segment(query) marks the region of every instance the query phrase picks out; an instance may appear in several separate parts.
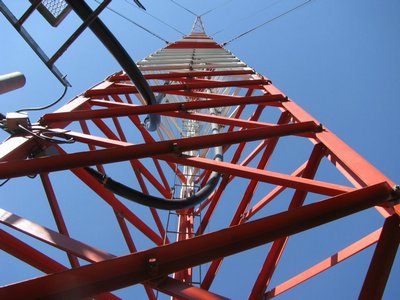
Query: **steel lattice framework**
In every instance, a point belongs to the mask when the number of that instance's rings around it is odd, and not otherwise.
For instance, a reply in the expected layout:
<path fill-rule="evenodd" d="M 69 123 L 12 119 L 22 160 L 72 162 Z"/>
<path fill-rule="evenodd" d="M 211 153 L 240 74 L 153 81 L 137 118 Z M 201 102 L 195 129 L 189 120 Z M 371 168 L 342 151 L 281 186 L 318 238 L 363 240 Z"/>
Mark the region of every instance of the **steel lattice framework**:
<path fill-rule="evenodd" d="M 156 299 L 158 291 L 177 298 L 190 299 L 225 299 L 213 286 L 229 256 L 233 261 L 258 246 L 262 246 L 262 257 L 255 268 L 259 271 L 245 276 L 253 282 L 247 288 L 250 299 L 273 298 L 353 256 L 372 245 L 377 244 L 359 296 L 363 299 L 377 299 L 382 296 L 400 240 L 398 194 L 392 182 L 273 85 L 269 79 L 259 74 L 206 35 L 199 18 L 191 34 L 142 60 L 138 65 L 156 95 L 164 95 L 161 104 L 147 105 L 124 72 L 114 74 L 75 98 L 54 113 L 45 114 L 31 129 L 37 135 L 66 136 L 75 140 L 75 144 L 52 143 L 29 134 L 15 134 L 0 145 L 0 177 L 4 179 L 38 174 L 49 204 L 55 226 L 37 223 L 34 211 L 22 217 L 1 208 L 0 244 L 3 251 L 48 275 L 16 283 L 11 282 L 0 290 L 0 299 L 68 299 L 90 297 L 101 299 L 118 299 L 111 291 L 141 283 L 150 299 Z M 382 228 L 372 232 L 332 255 L 274 287 L 270 283 L 276 269 L 285 262 L 283 255 L 290 236 L 375 206 L 382 216 Z M 213 170 L 222 175 L 217 187 L 207 199 L 195 207 L 177 211 L 167 212 L 134 204 L 114 194 L 84 169 L 90 166 L 143 192 L 169 199 L 194 192 L 205 184 Z M 73 185 L 67 189 L 78 191 L 82 185 L 92 201 L 85 196 L 78 200 L 82 207 L 86 205 L 106 206 L 109 216 L 85 216 L 87 223 L 106 223 L 113 218 L 119 228 L 113 233 L 127 250 L 123 253 L 115 254 L 90 244 L 82 234 L 90 234 L 91 227 L 85 223 L 71 235 L 69 229 L 80 214 L 80 209 L 74 209 L 73 217 L 66 210 L 65 188 L 59 193 L 59 174 L 73 177 Z M 161 116 L 161 121 L 153 133 L 146 130 L 146 116 Z M 56 259 L 37 240 L 60 250 L 68 259 Z M 213 160 L 210 148 L 223 147 L 224 161 Z M 327 165 L 339 175 L 332 180 L 323 176 Z M 211 124 L 217 124 L 220 132 L 212 133 Z M 319 257 L 318 248 L 306 254 Z M 201 265 L 202 276 L 195 275 Z M 24 236 L 34 237 L 25 241 Z"/>

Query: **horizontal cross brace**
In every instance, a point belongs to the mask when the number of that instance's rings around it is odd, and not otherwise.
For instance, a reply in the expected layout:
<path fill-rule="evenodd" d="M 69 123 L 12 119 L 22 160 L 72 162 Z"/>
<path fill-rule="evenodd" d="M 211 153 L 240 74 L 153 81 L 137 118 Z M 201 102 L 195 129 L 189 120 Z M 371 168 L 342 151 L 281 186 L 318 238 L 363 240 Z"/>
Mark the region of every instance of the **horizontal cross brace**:
<path fill-rule="evenodd" d="M 50 299 L 67 299 L 88 297 L 102 292 L 114 290 L 164 276 L 180 270 L 208 262 L 217 258 L 224 257 L 262 245 L 281 237 L 295 234 L 391 200 L 392 188 L 385 183 L 381 183 L 289 211 L 232 227 L 194 238 L 124 256 L 63 272 L 41 277 L 4 287 L 0 291 L 0 298 L 8 300 L 33 298 Z"/>
<path fill-rule="evenodd" d="M 11 161 L 0 163 L 0 178 L 9 178 L 59 170 L 63 170 L 105 163 L 119 162 L 136 158 L 142 158 L 156 156 L 161 154 L 180 153 L 192 150 L 221 146 L 223 145 L 289 135 L 315 131 L 319 130 L 319 126 L 313 122 L 303 122 L 305 123 L 282 125 L 266 128 L 259 128 L 242 131 L 233 132 L 180 139 L 120 147 L 75 153 L 71 154 L 42 157 L 26 160 Z"/>
<path fill-rule="evenodd" d="M 232 106 L 244 104 L 264 104 L 282 101 L 286 99 L 281 95 L 264 95 L 260 96 L 238 97 L 231 97 L 227 96 L 219 99 L 212 100 L 181 103 L 172 103 L 138 106 L 130 104 L 98 100 L 91 100 L 90 103 L 95 105 L 96 104 L 107 107 L 107 109 L 87 110 L 80 110 L 69 112 L 57 112 L 44 115 L 41 119 L 41 124 L 46 124 L 46 125 L 57 122 L 73 121 L 100 118 L 107 118 L 132 115 L 139 115 L 165 112 L 194 110 L 199 109 L 221 107 Z"/>

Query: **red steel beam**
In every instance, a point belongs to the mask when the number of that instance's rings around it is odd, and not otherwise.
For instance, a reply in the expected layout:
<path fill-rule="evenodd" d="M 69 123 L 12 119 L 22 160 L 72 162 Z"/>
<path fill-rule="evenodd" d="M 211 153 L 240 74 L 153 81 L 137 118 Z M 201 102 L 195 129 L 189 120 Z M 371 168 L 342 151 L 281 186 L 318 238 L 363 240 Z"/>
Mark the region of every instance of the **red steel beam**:
<path fill-rule="evenodd" d="M 247 208 L 258 186 L 259 182 L 258 180 L 251 180 L 247 187 L 245 191 L 242 199 L 232 219 L 230 226 L 238 224 L 243 216 L 245 211 Z M 275 138 L 269 139 L 268 144 L 265 149 L 257 166 L 257 169 L 264 170 L 267 166 L 273 153 L 274 152 L 279 141 L 279 137 Z M 289 116 L 283 113 L 277 123 L 278 125 L 286 124 L 290 121 Z"/>
<path fill-rule="evenodd" d="M 332 160 L 335 165 L 341 165 L 352 177 L 355 180 L 362 186 L 373 184 L 377 182 L 386 181 L 394 187 L 394 183 L 379 171 L 367 161 L 330 131 L 329 130 L 325 130 L 317 134 L 317 139 L 325 145 L 328 150 Z M 318 124 L 320 123 L 308 114 L 292 101 L 283 102 L 283 107 L 289 111 L 295 118 L 301 122 L 312 120 Z"/>
<path fill-rule="evenodd" d="M 277 124 L 267 123 L 256 121 L 244 120 L 220 116 L 190 112 L 175 111 L 173 112 L 167 112 L 159 113 L 164 116 L 194 120 L 201 121 L 209 123 L 213 123 L 238 127 L 245 128 L 252 128 L 267 127 L 274 126 Z"/>
<path fill-rule="evenodd" d="M 0 178 L 4 179 L 8 178 L 53 171 L 63 170 L 105 163 L 117 162 L 137 158 L 142 158 L 171 153 L 180 153 L 192 150 L 220 146 L 226 144 L 269 138 L 294 134 L 305 132 L 313 132 L 319 129 L 318 125 L 313 122 L 305 122 L 307 123 L 291 124 L 278 126 L 267 128 L 259 128 L 242 131 L 203 136 L 144 144 L 133 145 L 125 147 L 118 147 L 70 154 L 36 158 L 28 160 L 23 160 L 0 163 Z"/>
<path fill-rule="evenodd" d="M 121 216 L 116 212 L 115 211 L 115 215 L 127 245 L 130 252 L 132 253 L 137 252 L 136 246 L 134 244 L 133 239 L 130 233 L 124 218 Z M 143 286 L 147 295 L 149 299 L 150 300 L 157 300 L 153 290 L 147 285 L 149 284 L 143 284 Z"/>
<path fill-rule="evenodd" d="M 203 299 L 212 300 L 228 300 L 229 298 L 224 297 L 208 291 L 188 284 L 184 282 L 177 280 L 167 276 L 159 280 L 155 280 L 150 282 L 150 286 L 171 296 L 176 297 L 183 300 L 205 300 Z"/>
<path fill-rule="evenodd" d="M 220 257 L 225 257 L 264 244 L 281 237 L 295 234 L 388 201 L 394 200 L 393 189 L 384 182 L 296 209 L 251 222 L 246 223 L 194 238 L 155 248 L 67 271 L 37 278 L 19 283 L 6 286 L 0 290 L 0 298 L 8 300 L 33 298 L 50 299 L 67 299 L 90 296 L 103 292 L 118 289 L 152 279 L 207 262 Z"/>
<path fill-rule="evenodd" d="M 335 195 L 352 190 L 350 188 L 333 184 L 305 179 L 269 171 L 250 168 L 245 166 L 250 160 L 246 159 L 238 166 L 232 163 L 217 162 L 202 158 L 190 157 L 180 156 L 182 157 L 169 156 L 161 155 L 156 158 L 164 160 L 206 169 L 214 169 L 220 172 L 251 179 L 255 178 L 260 181 L 302 189 L 328 195 Z M 121 146 L 126 149 L 132 145 L 124 142 L 89 136 L 71 132 L 70 134 L 78 141 L 82 141 L 87 143 L 91 143 L 105 147 Z M 265 146 L 263 143 L 257 148 L 261 149 Z"/>
<path fill-rule="evenodd" d="M 247 220 L 251 218 L 252 217 L 270 202 L 280 194 L 287 188 L 283 186 L 277 186 L 269 193 L 258 202 L 244 214 L 243 218 Z M 303 172 L 306 165 L 306 163 L 303 164 L 290 175 L 293 176 L 299 177 Z"/>
<path fill-rule="evenodd" d="M 49 177 L 47 173 L 40 174 L 40 178 L 50 205 L 51 210 L 59 232 L 68 237 L 69 237 L 69 233 L 67 228 L 62 214 L 52 185 Z M 67 252 L 67 255 L 72 267 L 77 267 L 80 265 L 78 259 L 74 256 Z"/>
<path fill-rule="evenodd" d="M 325 130 L 317 135 L 317 140 L 322 143 L 327 147 L 328 153 L 327 157 L 329 158 L 338 170 L 356 186 L 367 186 L 377 182 L 386 181 L 390 185 L 394 186 L 394 183 L 382 173 L 373 166 L 355 151 L 346 144 L 330 131 Z M 316 119 L 302 109 L 302 108 L 292 101 L 287 101 L 282 103 L 282 107 L 293 115 L 296 120 L 301 122 L 314 120 L 312 121 L 319 123 Z M 395 212 L 400 216 L 400 205 L 397 205 L 391 208 L 378 208 L 378 210 L 385 218 Z M 274 95 L 285 95 L 272 84 L 268 85 L 264 85 L 263 88 L 267 94 Z M 269 79 L 263 75 L 264 81 Z"/>
<path fill-rule="evenodd" d="M 249 204 L 260 181 L 252 179 L 249 183 L 238 206 L 229 226 L 233 226 L 239 224 L 242 220 L 243 215 Z M 257 165 L 257 169 L 264 170 L 269 162 L 271 156 L 277 145 L 279 138 L 269 139 L 267 146 L 264 151 L 258 164 Z M 222 263 L 222 259 L 219 259 L 212 262 L 205 276 L 201 285 L 204 288 L 208 289 L 211 285 Z M 289 121 L 286 115 L 282 114 L 280 119 L 277 123 L 286 123 Z"/>
<path fill-rule="evenodd" d="M 167 240 L 164 241 L 167 242 L 168 238 L 166 235 L 166 232 L 161 220 L 156 209 L 152 208 L 149 208 L 150 211 L 153 217 L 155 223 L 159 231 L 161 237 L 163 237 Z M 139 171 L 135 169 L 134 171 L 136 175 L 139 185 L 141 189 L 144 194 L 149 195 L 149 192 L 145 183 L 143 179 L 143 177 Z"/>
<path fill-rule="evenodd" d="M 45 255 L 34 248 L 21 241 L 12 235 L 0 229 L 0 249 L 8 253 L 14 257 L 24 262 L 45 273 L 49 274 L 66 270 L 68 269 L 63 265 Z"/>
<path fill-rule="evenodd" d="M 275 172 L 237 165 L 224 162 L 219 162 L 199 157 L 173 156 L 163 156 L 159 159 L 164 159 L 168 161 L 205 169 L 211 169 L 220 173 L 232 175 L 244 178 L 252 179 L 273 184 L 292 188 L 324 195 L 332 196 L 347 192 L 354 190 L 354 188 L 344 186 L 310 179 L 293 176 Z"/>
<path fill-rule="evenodd" d="M 176 90 L 183 90 L 202 89 L 207 88 L 230 87 L 245 87 L 262 88 L 262 85 L 268 84 L 269 81 L 262 79 L 256 79 L 252 80 L 243 80 L 225 81 L 209 80 L 202 82 L 196 82 L 195 80 L 191 83 L 178 84 L 162 85 L 154 85 L 150 87 L 153 92 L 166 92 Z M 114 84 L 113 86 L 103 89 L 97 87 L 93 89 L 86 91 L 84 95 L 88 97 L 107 95 L 120 94 L 129 94 L 138 93 L 137 88 L 132 85 L 122 85 Z"/>
<path fill-rule="evenodd" d="M 386 219 L 373 256 L 359 297 L 360 300 L 377 300 L 382 299 L 387 281 L 395 258 L 400 241 L 400 217 L 396 214 L 394 214 Z"/>
<path fill-rule="evenodd" d="M 138 169 L 155 188 L 165 197 L 169 197 L 170 193 L 168 188 L 167 190 L 140 161 L 136 159 L 129 161 L 133 169 Z M 115 141 L 119 141 L 119 139 L 109 127 L 101 120 L 93 120 L 94 122 L 99 128 L 107 137 L 109 139 L 101 138 L 96 138 L 100 141 L 104 141 L 104 144 L 110 144 L 109 141 L 111 140 Z M 127 145 L 127 143 L 125 142 L 120 143 L 120 145 Z M 83 141 L 78 138 L 77 140 Z"/>
<path fill-rule="evenodd" d="M 240 165 L 236 165 L 236 160 L 232 163 L 218 162 L 199 157 L 191 157 L 183 155 L 178 157 L 165 155 L 160 155 L 156 158 L 163 160 L 205 169 L 215 170 L 219 172 L 250 179 L 256 179 L 263 182 L 267 182 L 280 185 L 287 187 L 297 188 L 314 192 L 333 196 L 345 192 L 351 191 L 352 188 L 308 179 L 300 178 L 295 174 L 293 175 L 287 175 L 269 171 L 250 168 L 244 166 L 249 162 L 249 158 L 246 158 Z M 93 137 L 71 132 L 70 134 L 78 141 L 82 141 L 101 145 L 105 147 L 119 146 L 128 147 L 132 144 L 95 137 Z M 266 146 L 262 142 L 257 148 L 260 150 Z M 240 158 L 236 155 L 236 159 Z"/>
<path fill-rule="evenodd" d="M 288 241 L 289 237 L 287 236 L 273 242 L 270 250 L 259 273 L 250 295 L 248 299 L 257 299 L 262 296 L 269 284 Z M 303 178 L 313 179 L 315 175 L 321 160 L 325 153 L 325 147 L 320 143 L 315 145 L 310 157 L 302 174 Z M 307 192 L 303 190 L 296 190 L 289 205 L 288 210 L 292 210 L 302 206 L 307 196 Z"/>
<path fill-rule="evenodd" d="M 207 200 L 202 203 L 198 209 L 202 210 L 209 204 L 208 208 L 202 219 L 201 223 L 195 235 L 203 234 L 213 214 L 226 187 L 233 177 L 231 176 L 225 176 L 222 180 L 217 189 L 214 193 L 212 197 L 209 198 L 209 203 L 207 203 Z M 240 143 L 235 151 L 231 160 L 231 164 L 236 164 L 241 156 L 245 146 L 245 143 Z M 239 110 L 235 117 L 240 117 L 241 113 L 243 112 L 244 106 L 240 106 Z M 227 132 L 232 132 L 234 126 L 230 126 Z M 246 95 L 247 96 L 251 95 L 253 91 L 249 90 Z"/>
<path fill-rule="evenodd" d="M 4 211 L 0 211 L 2 215 L 7 216 L 8 225 L 27 234 L 46 242 L 69 253 L 73 253 L 83 259 L 93 263 L 115 258 L 113 255 L 55 232 L 48 228 L 44 228 L 28 220 Z M 0 245 L 1 249 L 22 260 L 44 272 L 49 274 L 68 270 L 66 267 L 53 260 L 35 249 L 18 240 L 14 237 L 0 229 Z M 161 280 L 149 281 L 149 285 L 156 289 L 161 291 L 171 296 L 175 296 L 192 299 L 197 299 L 198 296 L 203 296 L 207 299 L 225 299 L 225 298 L 201 289 L 167 277 Z M 114 299 L 120 299 L 113 295 L 109 295 Z M 136 251 L 131 240 L 132 250 Z M 19 224 L 11 221 L 15 219 Z"/>
<path fill-rule="evenodd" d="M 66 252 L 89 261 L 94 262 L 112 258 L 114 256 L 110 254 L 98 249 L 84 244 L 76 240 L 33 222 L 29 220 L 7 211 L 0 208 L 0 223 L 30 236 Z"/>
<path fill-rule="evenodd" d="M 328 130 L 325 130 L 317 135 L 318 140 L 324 144 L 334 157 L 333 162 L 339 164 L 363 186 L 376 183 L 376 182 L 387 181 L 389 184 L 394 186 L 394 183 L 385 176 L 357 153 L 336 136 Z M 300 122 L 309 121 L 313 121 L 318 124 L 319 122 L 294 102 L 292 101 L 283 102 L 283 108 L 290 112 L 296 120 Z M 275 95 L 285 95 L 272 84 L 262 86 L 268 94 Z M 265 76 L 263 80 L 268 80 Z"/>
<path fill-rule="evenodd" d="M 250 97 L 249 99 L 251 99 L 257 97 L 267 96 L 267 95 L 251 96 L 252 97 L 245 95 L 247 96 L 229 95 L 219 94 L 208 92 L 190 91 L 186 91 L 179 90 L 175 91 L 169 91 L 168 94 L 170 95 L 174 95 L 187 97 L 200 98 L 216 100 L 221 100 L 225 99 L 230 102 L 230 99 L 238 99 Z M 276 107 L 282 107 L 281 102 L 275 101 L 269 101 L 271 102 L 260 103 L 259 105 L 271 106 Z M 288 100 L 281 95 L 282 96 L 281 101 L 286 101 Z M 278 95 L 273 95 L 275 97 L 280 96 Z M 253 89 L 249 89 L 249 91 L 253 91 Z M 272 95 L 268 95 L 268 96 L 272 96 Z"/>
<path fill-rule="evenodd" d="M 177 42 L 167 45 L 165 49 L 180 49 L 195 48 L 199 49 L 200 48 L 204 49 L 205 48 L 222 49 L 222 46 L 214 42 L 215 43 L 196 42 L 183 42 L 177 41 Z"/>
<path fill-rule="evenodd" d="M 57 272 L 61 272 L 67 270 L 65 266 L 61 264 L 49 257 L 40 252 L 34 248 L 21 241 L 10 234 L 0 229 L 0 249 L 21 260 L 25 262 L 35 268 L 45 273 L 50 274 Z M 97 295 L 95 299 L 102 300 L 117 300 L 121 298 L 109 293 L 104 293 L 106 294 Z"/>
<path fill-rule="evenodd" d="M 264 295 L 265 299 L 271 299 L 293 288 L 311 278 L 325 271 L 343 261 L 353 256 L 367 248 L 377 242 L 381 233 L 381 228 L 372 233 L 326 259 L 308 269 L 285 282 L 277 286 L 268 292 Z"/>
<path fill-rule="evenodd" d="M 157 74 L 157 73 L 148 74 L 144 74 L 144 76 L 147 80 L 156 79 L 162 80 L 163 79 L 178 79 L 184 77 L 190 78 L 201 77 L 225 76 L 231 76 L 244 75 L 255 74 L 254 70 L 247 68 L 249 69 L 239 70 L 205 71 L 201 71 L 179 72 L 173 72 Z M 106 79 L 111 82 L 124 81 L 130 81 L 129 77 L 124 74 L 118 74 L 110 76 Z"/>
<path fill-rule="evenodd" d="M 131 121 L 133 125 L 135 125 L 140 132 L 143 138 L 146 143 L 155 143 L 156 141 L 152 135 L 143 127 L 141 122 L 138 116 L 128 116 L 129 120 Z M 173 171 L 179 179 L 184 180 L 184 176 L 180 170 L 175 166 L 177 165 L 167 162 L 168 165 Z M 170 189 L 168 189 L 167 192 L 168 195 L 164 197 L 170 197 L 171 193 Z M 117 101 L 123 101 L 117 97 L 113 100 Z M 154 157 L 153 160 L 154 162 Z"/>
<path fill-rule="evenodd" d="M 31 136 L 27 137 L 23 136 L 12 136 L 0 144 L 0 162 L 5 161 L 16 160 L 21 159 L 25 159 L 33 148 L 37 145 L 36 139 Z"/>
<path fill-rule="evenodd" d="M 119 213 L 134 226 L 148 238 L 156 244 L 161 246 L 163 243 L 163 238 L 154 232 L 149 226 L 122 203 L 110 192 L 101 184 L 95 179 L 82 169 L 72 169 L 71 171 L 83 182 L 89 187 L 113 208 L 115 212 Z"/>
<path fill-rule="evenodd" d="M 256 104 L 272 102 L 283 101 L 284 97 L 277 95 L 265 95 L 261 96 L 237 97 L 226 97 L 219 99 L 213 99 L 205 101 L 200 101 L 180 103 L 172 103 L 148 105 L 140 105 L 140 106 L 124 103 L 118 103 L 100 100 L 93 100 L 89 102 L 92 104 L 96 104 L 107 107 L 107 109 L 87 110 L 82 110 L 62 112 L 57 112 L 49 114 L 45 114 L 40 120 L 41 124 L 47 125 L 60 122 L 83 120 L 98 118 L 106 118 L 123 116 L 148 114 L 165 112 L 193 110 L 207 108 L 233 106 L 244 104 Z"/>

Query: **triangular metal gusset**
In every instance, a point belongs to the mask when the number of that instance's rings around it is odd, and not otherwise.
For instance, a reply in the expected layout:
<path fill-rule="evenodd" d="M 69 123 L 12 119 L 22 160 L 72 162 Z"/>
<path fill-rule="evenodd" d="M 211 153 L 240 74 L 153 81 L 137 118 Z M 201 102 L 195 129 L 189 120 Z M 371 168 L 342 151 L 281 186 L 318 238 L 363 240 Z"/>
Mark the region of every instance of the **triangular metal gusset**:
<path fill-rule="evenodd" d="M 0 145 L 0 179 L 37 175 L 47 199 L 50 222 L 40 222 L 44 209 L 15 211 L 1 210 L 0 222 L 7 230 L 0 229 L 2 250 L 39 271 L 38 275 L 21 282 L 11 282 L 0 290 L 0 299 L 63 298 L 107 297 L 119 300 L 118 289 L 130 287 L 137 298 L 155 299 L 158 292 L 178 298 L 224 299 L 235 296 L 225 294 L 218 283 L 229 277 L 232 290 L 236 286 L 246 290 L 250 299 L 273 298 L 295 288 L 340 263 L 346 269 L 346 262 L 369 247 L 376 245 L 361 286 L 353 285 L 361 299 L 377 299 L 382 296 L 400 242 L 398 191 L 395 184 L 278 89 L 268 78 L 258 73 L 206 35 L 201 19 L 197 16 L 191 34 L 146 57 L 137 64 L 156 96 L 157 104 L 148 105 L 124 72 L 116 73 L 73 99 L 58 111 L 46 114 L 30 129 L 33 134 L 14 135 Z M 218 174 L 218 183 L 196 206 L 175 210 L 173 214 L 128 200 L 124 191 L 134 192 L 140 199 L 161 198 L 176 201 L 192 196 L 208 185 L 213 174 Z M 348 238 L 338 244 L 329 238 L 328 222 L 340 236 L 351 230 L 357 238 Z M 357 223 L 366 209 L 379 218 L 381 229 L 368 222 Z M 305 260 L 303 269 L 285 272 L 283 267 L 295 260 Z M 38 136 L 63 138 L 75 143 L 58 143 Z M 66 258 L 57 259 L 52 256 L 52 248 L 62 252 Z M 117 182 L 118 191 L 110 189 L 109 182 Z M 97 242 L 93 236 L 94 228 L 101 237 Z M 303 252 L 294 242 L 302 239 Z M 331 284 L 339 288 L 342 283 L 339 279 Z M 15 198 L 22 192 L 15 190 Z"/>

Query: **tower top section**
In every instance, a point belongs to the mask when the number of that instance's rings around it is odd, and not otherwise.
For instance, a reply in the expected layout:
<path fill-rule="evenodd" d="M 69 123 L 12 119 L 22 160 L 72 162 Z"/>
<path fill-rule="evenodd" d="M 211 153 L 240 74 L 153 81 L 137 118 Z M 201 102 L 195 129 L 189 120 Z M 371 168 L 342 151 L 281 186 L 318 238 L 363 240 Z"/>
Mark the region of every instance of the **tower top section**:
<path fill-rule="evenodd" d="M 205 29 L 201 19 L 201 16 L 196 16 L 196 18 L 192 28 L 192 34 L 195 33 L 204 33 L 205 35 Z"/>
<path fill-rule="evenodd" d="M 196 16 L 192 29 L 191 33 L 181 39 L 170 44 L 165 48 L 170 49 L 175 49 L 179 48 L 184 49 L 207 48 L 222 48 L 221 45 L 217 44 L 213 39 L 209 37 L 206 33 L 200 16 Z"/>

